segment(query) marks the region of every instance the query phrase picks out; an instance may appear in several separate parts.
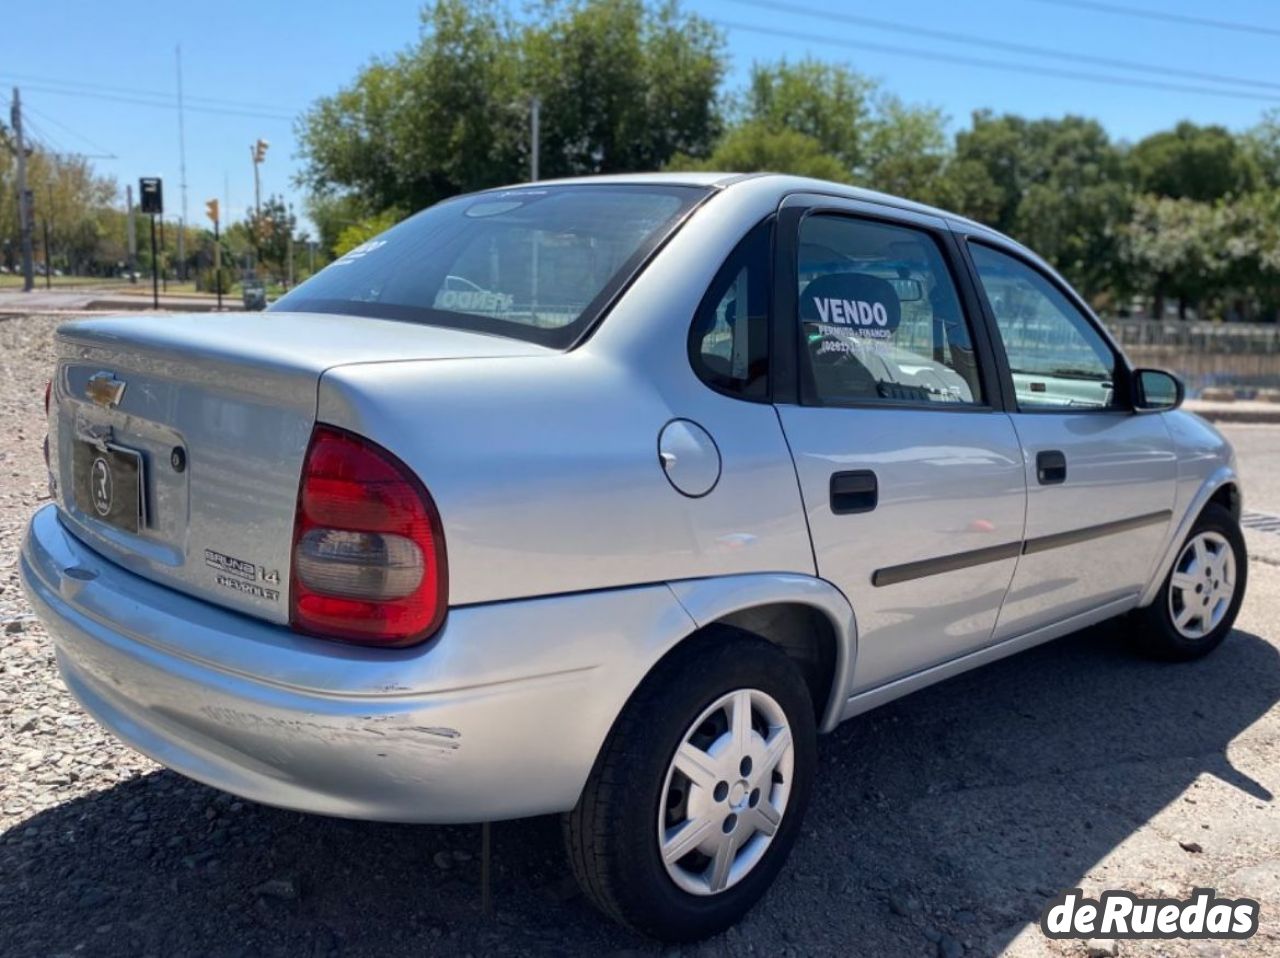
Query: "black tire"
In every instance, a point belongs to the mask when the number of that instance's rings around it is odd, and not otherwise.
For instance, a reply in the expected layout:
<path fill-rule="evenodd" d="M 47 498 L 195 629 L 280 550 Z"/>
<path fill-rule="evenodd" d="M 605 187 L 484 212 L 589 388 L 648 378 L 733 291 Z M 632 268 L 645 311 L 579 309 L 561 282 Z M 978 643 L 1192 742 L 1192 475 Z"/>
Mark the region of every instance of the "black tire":
<path fill-rule="evenodd" d="M 1228 509 L 1211 502 L 1203 510 L 1180 547 L 1177 555 L 1181 557 L 1188 544 L 1203 533 L 1215 533 L 1225 539 L 1234 554 L 1236 578 L 1234 592 L 1223 617 L 1210 631 L 1198 638 L 1189 638 L 1180 632 L 1174 622 L 1170 596 L 1174 577 L 1179 570 L 1178 558 L 1164 581 L 1154 601 L 1148 606 L 1133 613 L 1135 629 L 1134 638 L 1140 651 L 1151 657 L 1168 661 L 1187 661 L 1201 658 L 1216 649 L 1231 631 L 1245 595 L 1248 567 L 1247 552 L 1240 525 Z"/>
<path fill-rule="evenodd" d="M 661 662 L 634 693 L 605 742 L 576 808 L 563 819 L 567 850 L 574 873 L 588 899 L 610 917 L 639 932 L 666 941 L 696 941 L 717 933 L 734 924 L 758 901 L 774 881 L 798 835 L 811 793 L 816 760 L 816 725 L 810 693 L 799 671 L 777 647 L 751 634 L 723 628 L 691 639 Z M 763 691 L 781 706 L 791 730 L 794 750 L 790 795 L 773 839 L 751 871 L 732 885 L 713 895 L 696 895 L 679 887 L 667 872 L 659 848 L 657 819 L 669 765 L 691 724 L 726 693 L 743 688 Z"/>

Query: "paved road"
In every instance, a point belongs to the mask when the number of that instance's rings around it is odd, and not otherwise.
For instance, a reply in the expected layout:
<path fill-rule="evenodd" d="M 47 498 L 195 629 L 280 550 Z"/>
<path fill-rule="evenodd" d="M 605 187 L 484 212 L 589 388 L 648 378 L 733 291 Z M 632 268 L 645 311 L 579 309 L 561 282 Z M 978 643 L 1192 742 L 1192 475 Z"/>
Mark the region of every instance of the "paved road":
<path fill-rule="evenodd" d="M 1223 423 L 1218 426 L 1234 445 L 1245 491 L 1245 508 L 1248 513 L 1258 513 L 1280 517 L 1280 425 L 1252 425 Z M 1280 566 L 1280 527 L 1275 532 L 1245 527 L 1248 550 L 1255 561 Z M 1280 526 L 1276 523 L 1265 523 L 1271 526 Z"/>

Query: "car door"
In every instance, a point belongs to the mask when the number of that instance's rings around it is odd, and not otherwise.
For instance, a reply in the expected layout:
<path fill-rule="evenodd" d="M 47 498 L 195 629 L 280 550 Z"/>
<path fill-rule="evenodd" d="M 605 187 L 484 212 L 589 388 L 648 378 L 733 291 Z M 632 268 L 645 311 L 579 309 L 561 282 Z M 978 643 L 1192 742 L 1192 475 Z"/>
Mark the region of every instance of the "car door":
<path fill-rule="evenodd" d="M 780 359 L 774 399 L 794 458 L 819 574 L 842 590 L 856 611 L 858 644 L 852 695 L 988 645 L 1021 548 L 1026 492 L 1018 438 L 1002 409 L 998 380 L 972 293 L 960 282 L 954 239 L 941 219 L 873 204 L 829 198 L 792 196 L 781 209 L 775 268 L 774 342 Z"/>
<path fill-rule="evenodd" d="M 1024 551 L 999 618 L 996 638 L 1010 637 L 1076 617 L 1096 619 L 1133 605 L 1151 575 L 1159 547 L 1167 533 L 1175 494 L 1176 456 L 1163 416 L 1133 411 L 1126 364 L 1082 302 L 1062 282 L 1015 247 L 971 238 L 966 246 L 992 328 L 1007 394 L 1014 398 L 1009 412 L 1023 449 L 1028 492 Z"/>

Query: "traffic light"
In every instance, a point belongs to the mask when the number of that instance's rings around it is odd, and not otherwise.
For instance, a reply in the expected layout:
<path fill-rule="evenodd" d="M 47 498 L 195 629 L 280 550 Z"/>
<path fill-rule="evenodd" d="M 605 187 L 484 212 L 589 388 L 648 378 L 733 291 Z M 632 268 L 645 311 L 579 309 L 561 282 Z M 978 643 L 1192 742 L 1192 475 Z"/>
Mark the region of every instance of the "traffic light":
<path fill-rule="evenodd" d="M 263 163 L 269 144 L 265 139 L 258 139 L 252 147 L 253 163 Z"/>
<path fill-rule="evenodd" d="M 211 199 L 206 202 L 206 212 L 209 219 L 215 224 L 220 223 L 219 214 L 219 201 L 216 199 Z"/>

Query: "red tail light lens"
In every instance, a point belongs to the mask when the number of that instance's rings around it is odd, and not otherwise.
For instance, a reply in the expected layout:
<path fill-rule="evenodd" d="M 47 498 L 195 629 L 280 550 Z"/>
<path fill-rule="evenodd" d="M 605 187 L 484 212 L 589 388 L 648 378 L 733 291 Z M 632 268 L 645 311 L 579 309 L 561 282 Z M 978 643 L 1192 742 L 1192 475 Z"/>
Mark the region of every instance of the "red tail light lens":
<path fill-rule="evenodd" d="M 334 427 L 318 424 L 313 433 L 303 469 L 295 525 L 291 589 L 291 624 L 298 632 L 367 644 L 402 646 L 425 640 L 439 628 L 447 607 L 445 551 L 439 516 L 426 489 L 411 471 L 389 452 L 364 438 Z"/>

